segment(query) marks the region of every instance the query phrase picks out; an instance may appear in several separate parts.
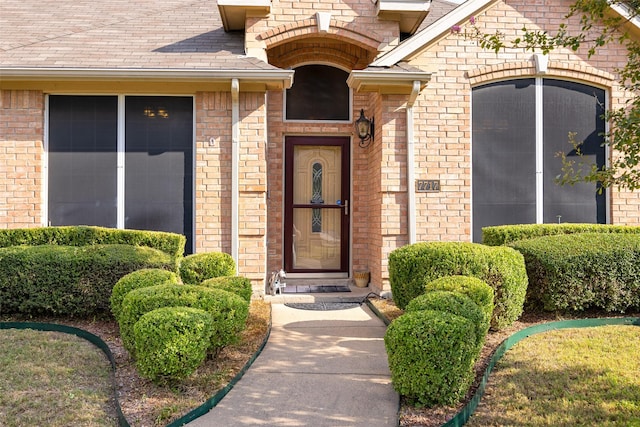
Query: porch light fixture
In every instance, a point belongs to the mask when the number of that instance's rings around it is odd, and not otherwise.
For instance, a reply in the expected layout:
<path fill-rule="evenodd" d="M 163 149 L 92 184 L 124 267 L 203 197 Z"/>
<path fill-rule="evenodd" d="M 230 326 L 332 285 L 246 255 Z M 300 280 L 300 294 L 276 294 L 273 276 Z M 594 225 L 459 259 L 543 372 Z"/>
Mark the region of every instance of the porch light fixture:
<path fill-rule="evenodd" d="M 357 134 L 360 139 L 359 145 L 361 148 L 365 148 L 369 146 L 371 142 L 374 138 L 374 117 L 368 118 L 364 116 L 364 111 L 365 110 L 361 109 L 360 116 L 355 122 L 355 127 Z"/>

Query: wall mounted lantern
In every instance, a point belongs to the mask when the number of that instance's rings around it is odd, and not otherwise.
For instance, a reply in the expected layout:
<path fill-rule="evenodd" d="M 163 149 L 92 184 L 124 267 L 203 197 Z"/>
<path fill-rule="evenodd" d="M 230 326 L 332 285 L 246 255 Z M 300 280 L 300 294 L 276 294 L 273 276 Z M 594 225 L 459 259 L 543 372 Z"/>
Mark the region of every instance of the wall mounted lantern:
<path fill-rule="evenodd" d="M 359 145 L 361 148 L 365 148 L 370 145 L 371 142 L 374 138 L 374 117 L 368 118 L 364 116 L 364 111 L 362 108 L 360 112 L 360 116 L 355 122 L 355 126 L 357 134 L 360 139 Z"/>

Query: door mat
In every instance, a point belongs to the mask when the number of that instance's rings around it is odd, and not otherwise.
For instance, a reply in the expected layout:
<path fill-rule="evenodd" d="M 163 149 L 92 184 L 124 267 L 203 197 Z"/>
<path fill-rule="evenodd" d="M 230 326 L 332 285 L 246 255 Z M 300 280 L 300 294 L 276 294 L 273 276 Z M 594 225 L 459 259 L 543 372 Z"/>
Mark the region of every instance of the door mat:
<path fill-rule="evenodd" d="M 359 302 L 317 302 L 315 303 L 286 303 L 285 306 L 296 309 L 307 310 L 317 310 L 322 311 L 337 310 L 341 310 L 354 308 L 359 306 L 362 304 Z"/>
<path fill-rule="evenodd" d="M 281 289 L 285 294 L 302 293 L 324 293 L 347 292 L 351 292 L 349 286 L 345 285 L 301 285 L 295 286 L 288 286 Z"/>

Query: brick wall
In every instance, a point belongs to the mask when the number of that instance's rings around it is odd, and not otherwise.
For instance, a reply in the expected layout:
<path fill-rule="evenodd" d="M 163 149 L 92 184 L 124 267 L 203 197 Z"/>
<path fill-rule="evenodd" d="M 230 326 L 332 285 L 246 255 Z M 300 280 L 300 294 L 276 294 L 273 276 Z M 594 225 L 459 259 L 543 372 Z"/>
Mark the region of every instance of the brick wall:
<path fill-rule="evenodd" d="M 481 49 L 473 39 L 464 36 L 465 31 L 471 31 L 467 22 L 462 22 L 460 35 L 447 33 L 410 61 L 412 65 L 434 73 L 432 80 L 422 92 L 415 105 L 416 179 L 441 179 L 440 193 L 418 193 L 416 211 L 418 241 L 442 240 L 471 240 L 471 213 L 471 86 L 493 81 L 535 75 L 535 66 L 532 53 L 514 49 L 507 49 L 497 54 Z M 626 51 L 614 43 L 591 58 L 587 57 L 586 47 L 575 53 L 565 49 L 551 52 L 549 70 L 544 77 L 569 79 L 606 88 L 613 109 L 624 104 L 624 97 L 615 77 L 615 68 L 626 61 Z M 567 22 L 562 18 L 568 11 L 569 1 L 559 1 L 561 7 L 551 7 L 548 1 L 533 2 L 521 0 L 498 3 L 476 17 L 477 26 L 485 33 L 492 33 L 498 30 L 513 38 L 523 26 L 534 30 L 533 18 L 543 24 L 540 28 L 552 32 L 562 22 Z M 613 189 L 610 194 L 610 222 L 620 224 L 640 224 L 640 194 Z M 567 23 L 574 29 L 578 24 L 574 19 Z M 522 18 L 521 13 L 527 13 L 528 19 Z"/>
<path fill-rule="evenodd" d="M 196 252 L 217 251 L 231 253 L 232 238 L 231 234 L 232 174 L 232 127 L 231 114 L 232 104 L 230 92 L 198 92 L 196 96 L 196 212 Z M 252 280 L 257 291 L 263 290 L 266 273 L 266 244 L 267 222 L 266 197 L 267 173 L 265 125 L 266 121 L 264 93 L 241 93 L 239 98 L 240 108 L 240 135 L 238 143 L 239 162 L 238 167 L 238 225 L 239 229 L 238 254 L 238 272 Z"/>
<path fill-rule="evenodd" d="M 1 90 L 0 95 L 0 228 L 10 228 L 33 227 L 41 224 L 41 198 L 42 172 L 44 104 L 42 91 L 16 90 Z"/>
<path fill-rule="evenodd" d="M 372 60 L 376 50 L 386 51 L 399 43 L 399 29 L 398 22 L 378 20 L 375 2 L 368 0 L 331 0 L 319 2 L 301 2 L 294 0 L 274 0 L 271 5 L 271 12 L 268 18 L 247 16 L 245 46 L 249 54 L 268 49 L 296 38 L 307 38 L 318 32 L 315 17 L 317 12 L 331 12 L 331 27 L 325 35 L 334 40 L 347 39 L 353 40 L 354 46 L 358 46 L 373 53 Z M 317 50 L 328 46 L 326 37 L 321 42 L 315 41 Z M 295 49 L 296 55 L 304 53 Z M 326 58 L 327 50 L 322 57 Z M 366 62 L 361 67 L 367 66 Z"/>

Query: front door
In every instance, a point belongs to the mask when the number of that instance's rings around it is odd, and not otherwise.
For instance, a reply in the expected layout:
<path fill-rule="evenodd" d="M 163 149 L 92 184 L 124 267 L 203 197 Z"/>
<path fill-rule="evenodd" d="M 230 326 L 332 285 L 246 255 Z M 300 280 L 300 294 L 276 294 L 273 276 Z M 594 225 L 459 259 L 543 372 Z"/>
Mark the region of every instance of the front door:
<path fill-rule="evenodd" d="M 327 273 L 348 273 L 349 257 L 349 218 L 350 214 L 349 175 L 349 137 L 313 137 L 291 136 L 285 139 L 285 204 L 284 237 L 285 270 L 289 273 L 310 273 L 320 275 Z"/>

